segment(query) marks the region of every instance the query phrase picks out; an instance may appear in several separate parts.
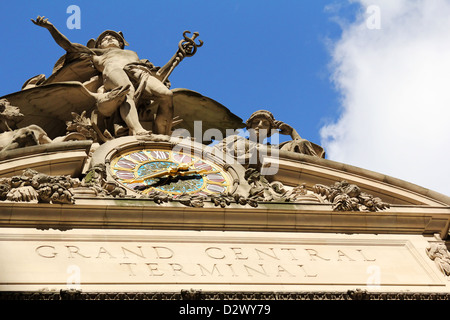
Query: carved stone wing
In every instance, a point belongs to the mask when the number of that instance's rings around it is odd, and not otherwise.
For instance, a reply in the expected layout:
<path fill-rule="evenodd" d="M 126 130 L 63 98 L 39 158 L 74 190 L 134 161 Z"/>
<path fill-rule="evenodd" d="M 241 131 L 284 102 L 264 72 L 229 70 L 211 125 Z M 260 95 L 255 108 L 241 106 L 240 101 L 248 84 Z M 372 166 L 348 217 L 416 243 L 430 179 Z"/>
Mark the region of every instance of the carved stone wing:
<path fill-rule="evenodd" d="M 96 104 L 95 99 L 80 82 L 65 82 L 63 83 L 56 83 L 39 86 L 14 93 L 4 96 L 11 104 L 19 108 L 24 117 L 22 121 L 18 123 L 18 127 L 25 127 L 32 124 L 40 126 L 47 134 L 52 139 L 58 136 L 66 135 L 66 121 L 72 120 L 72 112 L 80 114 L 84 111 L 89 112 L 95 108 Z"/>
<path fill-rule="evenodd" d="M 226 129 L 232 129 L 236 130 L 245 126 L 242 119 L 232 113 L 229 109 L 212 99 L 204 96 L 197 92 L 186 89 L 178 88 L 172 90 L 174 103 L 174 116 L 183 120 L 180 124 L 176 125 L 174 129 L 182 128 L 188 130 L 191 136 L 194 137 L 194 121 L 201 121 L 201 132 L 202 136 L 205 131 L 209 129 L 218 129 L 222 135 L 222 138 L 226 137 Z M 152 121 L 153 117 L 158 107 L 157 103 L 153 103 L 149 108 L 144 111 L 146 115 L 140 114 L 141 122 Z M 202 142 L 207 144 L 210 140 L 206 139 L 207 140 Z M 221 137 L 214 137 L 220 140 Z"/>
<path fill-rule="evenodd" d="M 48 79 L 44 81 L 44 84 L 56 83 L 58 82 L 75 81 L 84 82 L 89 80 L 93 77 L 100 74 L 94 67 L 90 58 L 88 54 L 76 54 L 76 56 L 71 56 L 75 54 L 72 54 L 69 53 L 61 57 L 56 63 L 52 75 Z"/>

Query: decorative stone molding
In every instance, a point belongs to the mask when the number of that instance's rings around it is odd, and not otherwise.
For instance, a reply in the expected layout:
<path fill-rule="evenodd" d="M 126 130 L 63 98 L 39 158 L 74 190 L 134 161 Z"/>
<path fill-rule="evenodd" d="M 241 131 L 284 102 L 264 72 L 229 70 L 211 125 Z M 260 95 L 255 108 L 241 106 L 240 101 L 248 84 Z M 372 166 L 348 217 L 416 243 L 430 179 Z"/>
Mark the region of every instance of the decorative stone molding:
<path fill-rule="evenodd" d="M 181 296 L 182 300 L 201 300 L 202 296 L 202 290 L 195 290 L 192 289 L 188 290 L 181 290 Z"/>
<path fill-rule="evenodd" d="M 158 204 L 166 203 L 173 200 L 173 197 L 161 191 L 156 191 L 156 190 L 153 192 L 151 192 L 141 197 L 146 198 L 148 198 Z"/>
<path fill-rule="evenodd" d="M 79 194 L 83 193 L 83 190 L 87 189 L 88 193 L 93 193 L 94 196 L 106 197 L 120 197 L 122 198 L 126 196 L 126 190 L 122 187 L 116 182 L 107 180 L 106 166 L 103 164 L 98 164 L 89 169 L 85 176 L 81 182 L 81 188 L 74 190 Z"/>
<path fill-rule="evenodd" d="M 248 198 L 254 201 L 285 201 L 287 200 L 285 196 L 286 191 L 281 183 L 275 182 L 270 183 L 259 171 L 253 168 L 248 168 L 245 172 L 244 178 L 250 186 L 249 196 Z"/>
<path fill-rule="evenodd" d="M 290 202 L 301 203 L 324 203 L 325 201 L 321 196 L 307 189 L 307 187 L 305 183 L 304 183 L 295 187 L 291 190 L 287 191 L 285 195 Z"/>
<path fill-rule="evenodd" d="M 384 202 L 379 198 L 363 192 L 360 189 L 357 185 L 348 183 L 347 181 L 340 181 L 342 182 L 337 182 L 333 185 L 329 187 L 321 184 L 316 184 L 313 188 L 314 192 L 322 196 L 333 205 L 333 211 L 370 211 L 374 212 L 379 210 L 383 210 L 390 207 L 390 205 Z"/>
<path fill-rule="evenodd" d="M 198 195 L 187 194 L 183 194 L 175 198 L 179 201 L 179 202 L 187 206 L 194 207 L 198 207 L 196 208 L 203 207 L 204 205 L 204 200 L 207 199 L 206 197 Z"/>
<path fill-rule="evenodd" d="M 233 203 L 241 205 L 245 205 L 247 204 L 253 207 L 257 207 L 258 205 L 257 201 L 243 196 L 238 194 L 224 194 L 224 193 L 215 195 L 207 196 L 191 194 L 183 194 L 175 196 L 159 191 L 154 191 L 142 196 L 142 198 L 150 199 L 156 203 L 159 204 L 175 201 L 189 207 L 194 207 L 198 208 L 203 207 L 205 202 L 212 202 L 215 206 L 219 206 L 223 208 L 228 206 Z"/>
<path fill-rule="evenodd" d="M 278 181 L 269 182 L 257 169 L 250 168 L 245 171 L 245 178 L 250 187 L 249 195 L 246 201 L 257 205 L 257 202 L 284 202 L 307 203 L 325 203 L 324 199 L 319 195 L 307 189 L 306 184 L 301 184 L 291 189 L 289 189 L 280 182 Z"/>
<path fill-rule="evenodd" d="M 242 195 L 237 193 L 233 194 L 228 193 L 228 194 L 211 195 L 210 200 L 211 201 L 216 205 L 214 206 L 219 206 L 223 208 L 230 205 L 230 204 L 235 203 L 243 206 L 248 204 L 252 207 L 258 207 L 258 200 L 251 197 L 247 197 L 243 196 Z"/>
<path fill-rule="evenodd" d="M 273 301 L 306 300 L 394 300 L 400 301 L 423 300 L 450 300 L 450 293 L 442 293 L 422 292 L 418 293 L 410 292 L 368 292 L 358 289 L 345 292 L 338 292 L 322 291 L 312 292 L 308 291 L 302 292 L 209 292 L 191 289 L 178 292 L 83 292 L 76 290 L 62 290 L 59 292 L 46 291 L 26 292 L 0 292 L 0 300 L 156 300 L 160 301 L 165 300 L 216 300 L 220 301 L 229 300 L 269 300 Z"/>
<path fill-rule="evenodd" d="M 36 170 L 28 169 L 23 171 L 22 175 L 9 178 L 4 178 L 0 179 L 0 200 L 5 201 L 5 200 L 19 202 L 33 202 L 48 203 L 69 204 L 74 203 L 72 188 L 77 188 L 80 184 L 80 180 L 69 176 L 52 176 L 34 171 Z"/>

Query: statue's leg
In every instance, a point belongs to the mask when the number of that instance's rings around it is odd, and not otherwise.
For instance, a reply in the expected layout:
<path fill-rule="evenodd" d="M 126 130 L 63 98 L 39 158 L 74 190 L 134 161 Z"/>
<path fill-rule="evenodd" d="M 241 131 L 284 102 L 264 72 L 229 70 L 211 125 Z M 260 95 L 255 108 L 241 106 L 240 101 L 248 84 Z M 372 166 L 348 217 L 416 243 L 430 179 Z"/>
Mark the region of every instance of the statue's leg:
<path fill-rule="evenodd" d="M 155 101 L 157 101 L 159 105 L 153 126 L 153 133 L 160 134 L 171 135 L 173 116 L 174 116 L 173 97 L 173 93 L 160 81 L 152 76 L 148 77 L 145 90 L 154 97 Z"/>
<path fill-rule="evenodd" d="M 126 95 L 126 100 L 119 106 L 120 114 L 125 123 L 126 123 L 132 134 L 144 134 L 149 133 L 142 126 L 139 121 L 137 110 L 134 99 L 135 90 L 126 73 L 121 69 L 116 69 L 114 70 L 107 73 L 109 74 L 104 74 L 104 86 L 107 91 L 115 89 L 119 87 L 128 87 L 129 89 Z"/>

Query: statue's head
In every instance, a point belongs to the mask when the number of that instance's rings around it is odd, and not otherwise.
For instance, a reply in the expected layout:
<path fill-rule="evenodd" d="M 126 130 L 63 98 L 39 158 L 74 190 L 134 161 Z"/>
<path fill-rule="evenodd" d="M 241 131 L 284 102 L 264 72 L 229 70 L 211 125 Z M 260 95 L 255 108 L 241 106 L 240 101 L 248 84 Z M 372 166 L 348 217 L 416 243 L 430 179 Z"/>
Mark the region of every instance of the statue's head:
<path fill-rule="evenodd" d="M 7 99 L 0 99 L 0 132 L 10 131 L 16 128 L 16 124 L 22 120 L 24 116 L 20 111 L 21 110 L 17 107 L 12 105 L 11 104 Z"/>
<path fill-rule="evenodd" d="M 246 128 L 255 130 L 255 132 L 258 136 L 261 130 L 267 130 L 266 136 L 268 137 L 272 134 L 271 130 L 276 128 L 275 119 L 272 113 L 268 111 L 264 110 L 259 110 L 255 112 L 254 112 L 246 122 Z"/>
<path fill-rule="evenodd" d="M 90 48 L 106 48 L 115 47 L 123 49 L 126 46 L 128 46 L 128 44 L 125 40 L 122 32 L 120 31 L 118 32 L 110 30 L 105 30 L 107 31 L 102 32 L 96 40 L 92 39 L 88 42 L 87 46 Z"/>
<path fill-rule="evenodd" d="M 6 99 L 0 99 L 0 113 L 5 111 L 7 108 L 11 106 L 10 102 Z"/>
<path fill-rule="evenodd" d="M 18 107 L 11 105 L 11 103 L 6 99 L 0 99 L 0 116 L 13 120 L 12 119 L 18 120 L 23 118 L 23 115 Z"/>

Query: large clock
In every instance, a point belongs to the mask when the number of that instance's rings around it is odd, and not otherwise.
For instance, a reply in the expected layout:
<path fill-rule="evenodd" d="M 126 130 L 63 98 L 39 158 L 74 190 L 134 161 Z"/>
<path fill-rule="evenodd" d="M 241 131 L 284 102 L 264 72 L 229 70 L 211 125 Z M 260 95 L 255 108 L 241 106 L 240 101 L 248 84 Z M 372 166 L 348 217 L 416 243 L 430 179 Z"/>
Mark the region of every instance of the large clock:
<path fill-rule="evenodd" d="M 161 191 L 175 196 L 188 193 L 189 194 L 209 196 L 213 194 L 230 192 L 232 187 L 232 178 L 221 165 L 217 164 L 210 160 L 189 153 L 167 149 L 152 147 L 143 147 L 138 149 L 134 149 L 130 151 L 120 152 L 113 156 L 110 162 L 110 169 L 113 176 L 118 182 L 127 188 L 140 193 L 147 194 L 153 191 Z"/>

